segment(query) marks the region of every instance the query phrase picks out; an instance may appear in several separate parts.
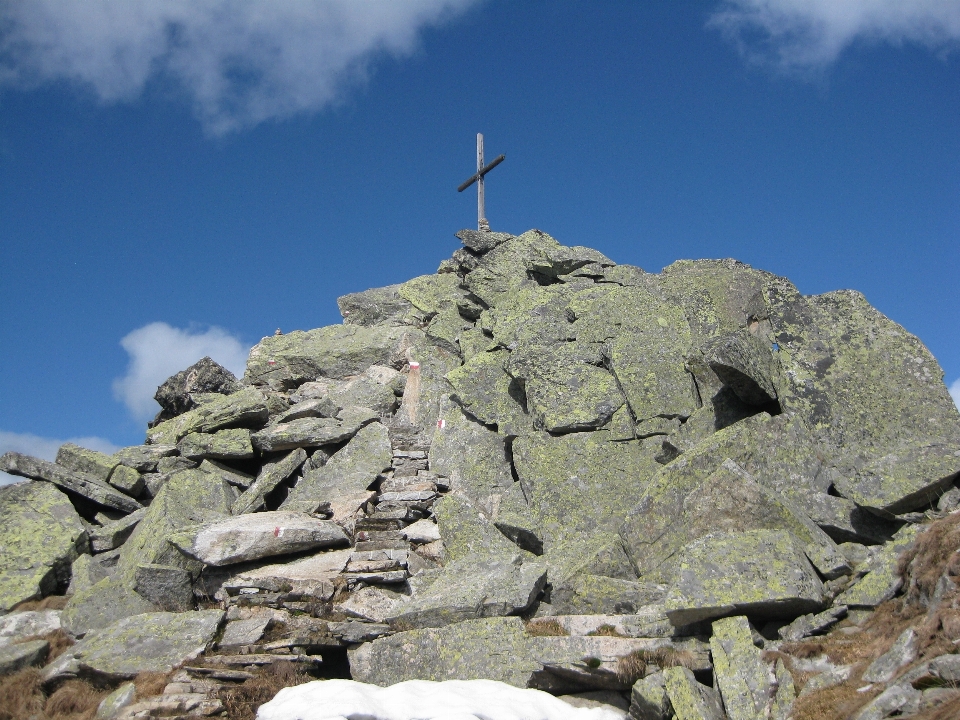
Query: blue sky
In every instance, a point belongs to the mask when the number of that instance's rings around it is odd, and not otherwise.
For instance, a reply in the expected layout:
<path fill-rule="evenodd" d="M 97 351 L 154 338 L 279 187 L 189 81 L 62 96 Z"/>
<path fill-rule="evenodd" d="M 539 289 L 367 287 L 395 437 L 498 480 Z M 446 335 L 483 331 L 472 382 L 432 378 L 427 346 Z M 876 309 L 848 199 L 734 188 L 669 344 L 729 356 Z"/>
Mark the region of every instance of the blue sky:
<path fill-rule="evenodd" d="M 698 2 L 583 0 L 370 0 L 252 0 L 240 6 L 221 0 L 0 0 L 0 353 L 0 447 L 48 455 L 66 438 L 105 448 L 140 443 L 157 383 L 207 353 L 239 372 L 248 349 L 264 335 L 340 322 L 335 297 L 429 273 L 460 245 L 452 234 L 476 223 L 475 194 L 454 191 L 473 167 L 475 133 L 484 132 L 488 156 L 508 155 L 487 183 L 487 214 L 495 230 L 543 229 L 565 244 L 594 246 L 613 259 L 655 271 L 679 258 L 732 257 L 792 279 L 804 294 L 851 287 L 923 340 L 940 361 L 948 386 L 960 380 L 960 242 L 960 0 L 702 0 Z"/>

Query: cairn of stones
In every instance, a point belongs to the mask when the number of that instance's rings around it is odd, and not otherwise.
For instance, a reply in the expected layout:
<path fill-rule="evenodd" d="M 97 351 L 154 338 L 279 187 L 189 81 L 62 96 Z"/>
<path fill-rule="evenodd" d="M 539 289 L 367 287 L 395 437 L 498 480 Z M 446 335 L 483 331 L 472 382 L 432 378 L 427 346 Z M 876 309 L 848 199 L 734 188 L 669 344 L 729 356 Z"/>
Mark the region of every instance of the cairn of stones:
<path fill-rule="evenodd" d="M 156 392 L 161 409 L 143 443 L 109 455 L 66 444 L 53 463 L 11 452 L 0 458 L 0 470 L 30 479 L 0 490 L 0 673 L 42 661 L 44 640 L 21 640 L 60 627 L 78 642 L 42 670 L 45 683 L 92 676 L 120 682 L 144 671 L 175 672 L 164 696 L 134 702 L 129 685 L 111 696 L 117 718 L 222 714 L 215 691 L 275 662 L 294 662 L 323 677 L 325 666 L 367 683 L 484 678 L 561 694 L 597 691 L 618 694 L 636 720 L 676 718 L 788 718 L 796 693 L 787 668 L 762 652 L 824 632 L 844 619 L 858 622 L 902 589 L 896 562 L 926 524 L 960 506 L 960 419 L 936 360 L 918 339 L 849 290 L 804 297 L 790 281 L 733 260 L 677 261 L 658 274 L 615 263 L 594 249 L 564 246 L 538 229 L 520 235 L 463 230 L 461 247 L 431 275 L 338 298 L 343 324 L 267 336 L 251 350 L 242 380 L 207 357 L 171 378 Z M 64 610 L 19 611 L 26 601 L 66 594 Z"/>

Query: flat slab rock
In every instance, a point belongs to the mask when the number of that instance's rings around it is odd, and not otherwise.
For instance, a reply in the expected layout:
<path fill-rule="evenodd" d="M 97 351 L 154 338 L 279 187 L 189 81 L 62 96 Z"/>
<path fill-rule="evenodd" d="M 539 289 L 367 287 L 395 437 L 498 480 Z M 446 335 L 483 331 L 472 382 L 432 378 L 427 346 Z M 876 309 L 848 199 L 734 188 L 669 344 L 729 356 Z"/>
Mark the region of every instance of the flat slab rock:
<path fill-rule="evenodd" d="M 349 540 L 343 530 L 333 522 L 316 518 L 308 514 L 289 511 L 274 511 L 247 514 L 229 518 L 206 525 L 199 529 L 190 544 L 178 544 L 184 551 L 208 565 L 221 566 L 314 549 L 349 544 Z"/>
<path fill-rule="evenodd" d="M 43 679 L 46 683 L 75 676 L 82 671 L 111 680 L 131 679 L 141 672 L 169 672 L 172 668 L 197 657 L 210 646 L 224 617 L 224 612 L 216 609 L 182 613 L 147 613 L 126 618 L 101 630 L 90 632 L 43 671 Z"/>
<path fill-rule="evenodd" d="M 60 611 L 54 610 L 44 610 L 40 611 L 30 611 L 16 612 L 0 617 L 0 646 L 18 642 L 22 639 L 30 636 L 45 635 L 61 628 Z"/>

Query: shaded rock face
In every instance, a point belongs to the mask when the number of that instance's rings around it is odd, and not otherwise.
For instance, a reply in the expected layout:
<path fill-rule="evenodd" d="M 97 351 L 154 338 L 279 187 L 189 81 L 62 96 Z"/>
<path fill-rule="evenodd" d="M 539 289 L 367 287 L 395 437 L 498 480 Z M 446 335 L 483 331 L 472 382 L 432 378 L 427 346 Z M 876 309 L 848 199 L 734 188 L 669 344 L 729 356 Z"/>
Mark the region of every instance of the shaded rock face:
<path fill-rule="evenodd" d="M 206 358 L 168 380 L 156 393 L 162 408 L 144 443 L 109 456 L 65 444 L 54 464 L 9 452 L 0 467 L 32 481 L 1 491 L 0 613 L 73 584 L 71 597 L 60 617 L 62 627 L 85 643 L 74 659 L 107 678 L 129 678 L 134 666 L 98 654 L 97 636 L 150 648 L 159 668 L 203 650 L 218 620 L 198 609 L 219 602 L 234 625 L 217 663 L 247 668 L 279 658 L 316 667 L 324 649 L 348 647 L 353 678 L 383 684 L 404 680 L 484 677 L 555 692 L 632 691 L 634 718 L 788 717 L 795 693 L 788 671 L 759 652 L 760 635 L 798 640 L 876 607 L 902 591 L 897 557 L 916 542 L 918 523 L 955 508 L 960 467 L 960 419 L 935 360 L 920 342 L 850 291 L 803 297 L 789 281 L 732 260 L 678 261 L 655 275 L 534 230 L 522 234 L 461 232 L 462 247 L 433 274 L 339 298 L 344 324 L 266 337 L 252 349 L 242 381 Z M 136 636 L 138 624 L 165 633 L 182 621 L 187 643 L 161 647 Z M 283 640 L 263 640 L 273 617 L 290 628 Z M 12 663 L 32 662 L 37 648 L 19 648 Z M 74 673 L 68 658 L 50 678 Z"/>
<path fill-rule="evenodd" d="M 196 407 L 199 403 L 194 399 L 193 394 L 215 393 L 228 395 L 241 389 L 237 379 L 232 373 L 208 357 L 204 357 L 193 365 L 169 378 L 157 389 L 154 398 L 162 408 L 151 424 L 155 425 L 172 418 Z"/>

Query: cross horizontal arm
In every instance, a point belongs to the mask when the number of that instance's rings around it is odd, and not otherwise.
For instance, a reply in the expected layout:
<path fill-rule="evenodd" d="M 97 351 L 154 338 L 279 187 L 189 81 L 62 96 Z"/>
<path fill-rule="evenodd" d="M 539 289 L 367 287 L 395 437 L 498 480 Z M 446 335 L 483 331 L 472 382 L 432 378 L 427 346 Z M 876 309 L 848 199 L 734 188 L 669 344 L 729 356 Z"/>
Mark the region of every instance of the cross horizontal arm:
<path fill-rule="evenodd" d="M 484 167 L 458 187 L 458 192 L 462 192 L 473 184 L 495 167 L 505 160 L 505 155 L 503 153 Z"/>

